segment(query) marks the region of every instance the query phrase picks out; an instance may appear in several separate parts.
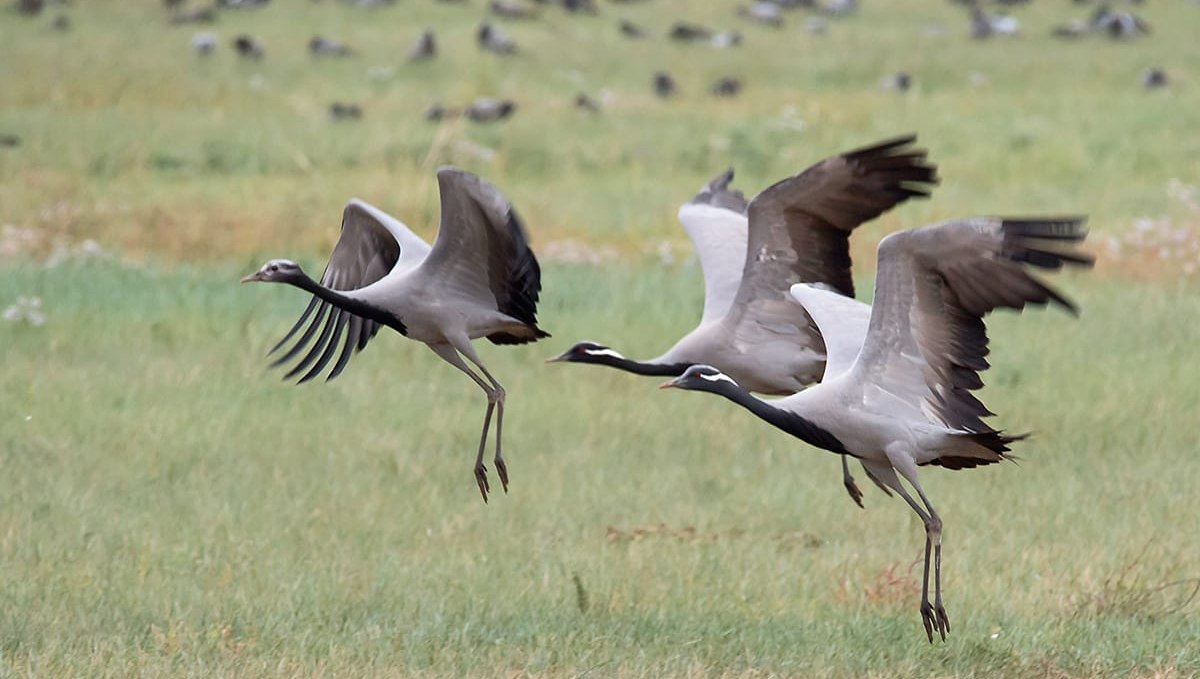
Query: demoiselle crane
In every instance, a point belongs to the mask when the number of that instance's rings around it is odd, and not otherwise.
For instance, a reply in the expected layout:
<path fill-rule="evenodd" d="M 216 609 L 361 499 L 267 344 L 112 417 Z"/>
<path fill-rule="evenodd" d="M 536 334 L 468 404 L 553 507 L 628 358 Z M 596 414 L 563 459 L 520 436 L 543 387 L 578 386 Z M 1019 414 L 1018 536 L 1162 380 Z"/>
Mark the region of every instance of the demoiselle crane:
<path fill-rule="evenodd" d="M 273 258 L 241 281 L 283 282 L 314 294 L 302 316 L 271 352 L 278 351 L 303 328 L 300 338 L 273 366 L 285 364 L 308 347 L 308 351 L 285 376 L 285 380 L 303 372 L 300 383 L 317 376 L 338 353 L 327 380 L 341 373 L 354 351 L 363 349 L 382 325 L 423 343 L 444 360 L 468 375 L 487 395 L 487 406 L 473 473 L 485 503 L 490 490 L 483 456 L 494 411 L 496 424 L 494 464 L 506 493 L 509 480 L 501 449 L 505 390 L 486 368 L 470 343 L 481 336 L 496 344 L 523 344 L 550 336 L 537 326 L 536 311 L 540 288 L 540 268 L 516 213 L 496 188 L 475 175 L 447 166 L 437 171 L 442 211 L 439 232 L 432 248 L 395 219 L 360 201 L 351 201 L 344 210 L 341 234 L 320 283 L 308 277 L 294 261 Z M 463 360 L 465 356 L 482 377 Z"/>
<path fill-rule="evenodd" d="M 600 364 L 642 375 L 677 376 L 694 363 L 718 367 L 750 391 L 773 395 L 791 395 L 822 378 L 826 349 L 816 326 L 787 290 L 795 283 L 821 283 L 846 296 L 841 321 L 861 343 L 866 334 L 869 306 L 853 300 L 854 289 L 850 271 L 849 236 L 861 224 L 914 197 L 926 197 L 937 180 L 936 166 L 927 162 L 925 150 L 912 148 L 916 136 L 905 136 L 828 158 L 762 191 L 747 207 L 742 193 L 729 190 L 732 170 L 717 177 L 679 210 L 678 217 L 694 244 L 704 276 L 705 300 L 700 324 L 663 354 L 647 361 L 635 361 L 597 342 L 579 342 L 550 361 Z M 843 483 L 852 500 L 861 507 L 861 494 L 843 457 Z"/>
<path fill-rule="evenodd" d="M 1058 269 L 1065 265 L 1089 266 L 1094 258 L 1074 247 L 1086 237 L 1082 218 L 1011 219 L 975 217 L 888 235 L 879 245 L 875 292 L 867 337 L 859 350 L 856 337 L 847 336 L 839 314 L 845 298 L 812 285 L 798 284 L 790 290 L 820 328 L 830 349 L 826 370 L 829 376 L 818 385 L 783 399 L 768 401 L 752 396 L 730 376 L 711 366 L 694 366 L 663 386 L 710 392 L 726 397 L 774 426 L 818 448 L 858 458 L 869 476 L 885 493 L 896 492 L 922 520 L 926 535 L 920 615 L 931 644 L 935 630 L 943 640 L 951 627 L 941 597 L 942 520 L 918 483 L 917 466 L 934 465 L 957 471 L 1009 459 L 1009 446 L 1027 435 L 1009 435 L 983 422 L 991 413 L 971 392 L 983 386 L 979 373 L 987 369 L 988 338 L 982 316 L 999 307 L 1021 310 L 1027 305 L 1058 304 L 1075 315 L 1076 306 L 1032 275 L 1028 267 Z M 935 599 L 929 602 L 930 547 L 933 551 Z M 917 492 L 920 504 L 903 488 L 900 476 Z"/>

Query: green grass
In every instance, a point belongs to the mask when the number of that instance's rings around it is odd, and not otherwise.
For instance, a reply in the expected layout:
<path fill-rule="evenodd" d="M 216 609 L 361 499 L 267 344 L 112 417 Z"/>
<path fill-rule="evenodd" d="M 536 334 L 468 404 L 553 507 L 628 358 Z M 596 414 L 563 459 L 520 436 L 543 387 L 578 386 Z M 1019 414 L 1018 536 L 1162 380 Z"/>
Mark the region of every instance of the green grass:
<path fill-rule="evenodd" d="M 506 25 L 526 51 L 509 62 L 479 54 L 470 40 L 483 9 L 416 0 L 369 12 L 336 2 L 274 2 L 263 11 L 223 13 L 214 27 L 167 27 L 158 1 L 80 0 L 31 20 L 0 9 L 0 134 L 18 134 L 20 146 L 0 148 L 0 311 L 24 295 L 41 298 L 46 324 L 0 323 L 0 676 L 1015 676 L 1200 676 L 1200 604 L 1188 598 L 1200 575 L 1199 325 L 1200 207 L 1179 196 L 1200 178 L 1200 46 L 1193 37 L 1199 9 L 1181 1 L 1142 8 L 1155 34 L 1134 44 L 1052 42 L 1049 26 L 1084 11 L 1064 2 L 1019 9 L 1025 37 L 973 44 L 961 9 L 945 1 L 873 2 L 825 36 L 744 26 L 726 3 L 603 3 L 596 19 L 547 11 L 545 22 Z M 702 290 L 674 211 L 701 183 L 731 164 L 749 194 L 838 150 L 916 130 L 944 177 L 932 200 L 902 206 L 854 238 L 861 297 L 870 289 L 871 245 L 888 231 L 962 214 L 1089 213 L 1099 270 L 1056 280 L 1085 310 L 1077 321 L 1055 311 L 995 316 L 986 400 L 1001 427 L 1036 433 L 1016 451 L 1022 462 L 968 472 L 926 471 L 922 482 L 946 521 L 946 602 L 954 626 L 948 644 L 926 645 L 916 609 L 922 528 L 903 503 L 869 490 L 862 512 L 843 493 L 836 457 L 812 450 L 714 397 L 655 391 L 654 382 L 598 368 L 541 363 L 579 338 L 602 340 L 632 356 L 654 356 L 695 322 Z M 296 257 L 314 271 L 336 237 L 339 209 L 350 195 L 372 200 L 430 237 L 438 214 L 433 168 L 449 161 L 485 175 L 514 200 L 540 253 L 570 239 L 620 256 L 598 268 L 545 261 L 540 323 L 556 336 L 531 347 L 480 349 L 509 392 L 506 439 L 513 492 L 481 504 L 470 469 L 483 402 L 476 387 L 421 346 L 385 333 L 336 382 L 292 387 L 265 370 L 264 353 L 304 304 L 298 291 L 234 283 L 267 255 Z M 619 39 L 615 19 L 628 16 L 660 36 L 681 12 L 709 25 L 742 29 L 746 45 L 730 52 Z M 422 121 L 425 106 L 484 95 L 516 97 L 518 115 L 496 127 Z M 402 63 L 402 54 L 423 27 L 435 26 L 444 54 L 422 67 Z M 359 57 L 314 63 L 303 48 L 316 32 L 351 42 Z M 266 42 L 266 61 L 239 64 L 227 43 L 243 30 Z M 675 73 L 684 93 L 671 103 L 650 95 L 649 76 L 661 67 Z M 217 31 L 222 47 L 210 60 L 196 59 L 186 44 L 196 29 Z M 745 77 L 746 91 L 733 101 L 708 97 L 707 85 L 724 74 Z M 332 100 L 361 102 L 364 121 L 335 125 L 325 110 Z M 903 68 L 915 75 L 915 90 L 901 96 L 878 88 L 879 78 Z M 47 266 L 91 239 L 115 256 Z M 1137 73 L 1153 64 L 1168 69 L 1168 90 L 1142 92 Z M 579 90 L 606 97 L 602 116 L 576 113 L 570 103 Z M 58 11 L 73 17 L 67 34 L 49 28 Z M 664 240 L 677 263 L 665 265 L 655 256 Z M 1130 227 L 1144 216 L 1160 225 L 1145 234 Z M 942 39 L 921 36 L 934 21 L 947 27 Z"/>
<path fill-rule="evenodd" d="M 414 343 L 384 334 L 334 383 L 293 387 L 264 372 L 262 354 L 303 302 L 298 292 L 274 287 L 241 287 L 232 268 L 172 273 L 98 265 L 7 269 L 0 278 L 0 298 L 33 293 L 44 299 L 45 326 L 6 325 L 0 439 L 5 477 L 0 505 L 0 650 L 14 675 L 500 675 L 876 675 L 1188 675 L 1200 672 L 1200 623 L 1187 597 L 1197 577 L 1200 472 L 1194 462 L 1200 381 L 1193 355 L 1199 331 L 1170 319 L 1200 313 L 1194 293 L 1184 288 L 1137 288 L 1064 281 L 1086 310 L 1078 321 L 1053 312 L 995 317 L 993 363 L 986 398 L 1002 425 L 1037 432 L 1019 451 L 1022 463 L 969 472 L 927 471 L 925 486 L 946 519 L 946 589 L 954 627 L 949 644 L 926 645 L 915 608 L 921 528 L 907 507 L 872 491 L 862 512 L 843 495 L 835 457 L 809 449 L 715 398 L 653 390 L 654 382 L 587 366 L 546 366 L 540 361 L 574 338 L 597 334 L 632 354 L 647 354 L 689 325 L 698 285 L 693 267 L 644 267 L 631 285 L 609 270 L 551 267 L 546 273 L 545 323 L 557 336 L 539 345 L 485 354 L 510 393 L 507 435 L 513 492 L 482 504 L 469 469 L 483 399 L 473 385 Z M 661 295 L 682 301 L 659 315 L 637 314 Z"/>

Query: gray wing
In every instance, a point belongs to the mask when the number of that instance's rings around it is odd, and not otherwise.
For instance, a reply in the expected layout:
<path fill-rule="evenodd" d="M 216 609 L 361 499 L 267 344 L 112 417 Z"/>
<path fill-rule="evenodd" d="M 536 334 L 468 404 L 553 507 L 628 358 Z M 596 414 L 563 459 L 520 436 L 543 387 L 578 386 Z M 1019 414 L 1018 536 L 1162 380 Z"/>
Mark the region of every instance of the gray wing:
<path fill-rule="evenodd" d="M 1066 265 L 1091 266 L 1092 256 L 1075 248 L 1086 236 L 1082 218 L 1015 219 L 981 218 L 953 221 L 890 235 L 879 246 L 875 293 L 867 338 L 851 373 L 864 388 L 863 401 L 877 409 L 911 421 L 931 421 L 962 432 L 995 433 L 982 419 L 992 414 L 971 392 L 983 386 L 979 373 L 987 369 L 988 339 L 982 317 L 995 308 L 1023 309 L 1026 305 L 1058 304 L 1074 314 L 1077 310 L 1071 302 L 1030 274 L 1029 267 L 1054 270 Z"/>
<path fill-rule="evenodd" d="M 536 308 L 540 291 L 540 267 L 528 243 L 524 228 L 510 204 L 497 189 L 477 176 L 452 167 L 442 167 L 437 172 L 441 204 L 441 223 L 432 250 L 417 272 L 450 299 L 466 307 L 477 305 L 499 311 L 520 321 L 527 326 L 529 332 L 520 334 L 494 333 L 487 337 L 495 343 L 523 343 L 547 335 L 536 327 Z"/>
<path fill-rule="evenodd" d="M 730 169 L 713 179 L 691 200 L 681 206 L 678 212 L 678 220 L 691 239 L 701 267 L 705 286 L 704 305 L 701 324 L 720 318 L 726 314 L 735 297 L 741 281 L 747 241 L 747 220 L 744 213 L 747 204 L 740 191 L 732 190 L 728 187 L 734 172 Z"/>
<path fill-rule="evenodd" d="M 725 322 L 727 331 L 739 344 L 748 345 L 771 339 L 782 339 L 820 351 L 825 349 L 816 328 L 788 291 L 796 283 L 822 283 L 849 297 L 854 293 L 850 269 L 849 236 L 855 228 L 913 197 L 926 197 L 937 180 L 936 166 L 927 162 L 925 150 L 912 148 L 916 136 L 906 136 L 825 159 L 799 174 L 774 184 L 755 197 L 749 206 L 749 237 L 742 281 Z"/>
<path fill-rule="evenodd" d="M 372 284 L 395 270 L 406 269 L 416 265 L 429 252 L 429 246 L 400 222 L 364 201 L 353 199 L 344 207 L 341 234 L 320 281 L 323 286 L 336 290 L 354 290 Z M 354 351 L 363 349 L 379 329 L 379 324 L 334 307 L 314 295 L 303 314 L 284 337 L 271 350 L 271 355 L 279 350 L 303 328 L 303 332 L 292 347 L 272 363 L 272 367 L 283 365 L 308 348 L 303 357 L 283 378 L 289 379 L 307 370 L 298 382 L 302 383 L 318 375 L 337 354 L 337 360 L 326 379 L 332 379 L 342 372 Z"/>

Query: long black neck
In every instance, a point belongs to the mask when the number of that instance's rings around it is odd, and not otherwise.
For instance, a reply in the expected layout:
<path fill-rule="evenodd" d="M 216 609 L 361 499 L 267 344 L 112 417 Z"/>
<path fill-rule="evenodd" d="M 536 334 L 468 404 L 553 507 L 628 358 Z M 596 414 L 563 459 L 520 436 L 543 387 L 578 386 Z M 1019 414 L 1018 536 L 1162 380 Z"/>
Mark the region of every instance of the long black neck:
<path fill-rule="evenodd" d="M 357 299 L 345 295 L 340 292 L 323 286 L 301 271 L 296 279 L 289 279 L 288 282 L 315 295 L 325 301 L 337 307 L 353 314 L 391 328 L 403 334 L 407 334 L 407 329 L 401 320 L 396 316 L 382 309 Z"/>
<path fill-rule="evenodd" d="M 593 362 L 643 376 L 677 377 L 683 374 L 692 363 L 673 363 L 663 364 L 638 361 L 606 354 L 606 355 L 593 356 Z"/>
<path fill-rule="evenodd" d="M 753 396 L 744 389 L 730 382 L 722 380 L 712 385 L 711 390 L 740 405 L 768 423 L 816 447 L 840 454 L 851 454 L 840 440 L 827 430 L 798 414 L 772 405 L 768 402 Z"/>

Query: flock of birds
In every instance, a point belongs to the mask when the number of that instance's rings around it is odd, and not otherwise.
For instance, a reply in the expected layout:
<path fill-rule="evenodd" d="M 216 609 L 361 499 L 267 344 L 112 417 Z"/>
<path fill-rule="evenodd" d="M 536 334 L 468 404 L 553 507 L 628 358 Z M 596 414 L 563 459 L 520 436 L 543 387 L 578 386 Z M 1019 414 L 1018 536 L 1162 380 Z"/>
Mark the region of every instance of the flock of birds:
<path fill-rule="evenodd" d="M 848 241 L 856 228 L 912 198 L 926 198 L 938 181 L 937 169 L 911 135 L 833 156 L 765 189 L 750 201 L 731 187 L 732 169 L 717 176 L 679 209 L 679 220 L 694 243 L 704 277 L 705 299 L 699 325 L 657 358 L 637 362 L 598 342 L 580 341 L 549 361 L 597 364 L 641 375 L 671 377 L 662 387 L 707 392 L 725 397 L 776 428 L 843 459 L 843 483 L 852 500 L 861 507 L 862 494 L 848 468 L 851 457 L 884 493 L 899 495 L 923 521 L 926 538 L 920 613 L 929 642 L 951 630 L 941 593 L 942 520 L 918 482 L 918 466 L 968 469 L 1009 459 L 1010 445 L 1024 437 L 994 429 L 983 420 L 992 414 L 974 394 L 987 367 L 988 340 L 983 317 L 994 309 L 1056 304 L 1075 314 L 1075 305 L 1033 275 L 1034 270 L 1091 265 L 1093 258 L 1077 247 L 1086 236 L 1081 217 L 960 219 L 891 234 L 880 243 L 873 304 L 855 301 Z M 332 380 L 384 325 L 426 346 L 475 382 L 486 396 L 486 409 L 474 466 L 475 480 L 485 503 L 491 491 L 484 459 L 493 418 L 495 422 L 494 466 L 506 493 L 510 477 L 501 451 L 505 391 L 474 349 L 472 340 L 484 338 L 497 345 L 523 344 L 549 337 L 536 320 L 542 276 L 521 220 L 497 188 L 469 172 L 447 167 L 437 170 L 441 207 L 440 227 L 432 247 L 390 215 L 362 201 L 350 200 L 343 212 L 341 234 L 319 283 L 289 259 L 272 259 L 242 281 L 286 283 L 313 294 L 307 308 L 271 353 L 283 352 L 271 365 L 293 364 L 285 377 L 305 382 L 327 371 Z M 750 392 L 784 397 L 765 401 Z M 929 598 L 931 565 L 934 596 Z"/>
<path fill-rule="evenodd" d="M 498 22 L 530 23 L 543 18 L 551 5 L 578 16 L 600 14 L 595 0 L 486 0 L 486 14 L 474 32 L 478 50 L 504 58 L 522 54 L 521 46 Z M 796 13 L 804 11 L 803 29 L 812 35 L 828 32 L 831 23 L 853 15 L 858 11 L 858 0 L 750 0 L 734 5 L 729 15 L 739 21 L 772 30 L 783 29 Z M 1094 4 L 1088 15 L 1051 27 L 1048 34 L 1058 39 L 1077 40 L 1099 35 L 1118 41 L 1135 40 L 1151 33 L 1149 23 L 1129 9 L 1115 8 L 1114 3 L 1137 4 L 1142 0 L 1073 0 L 1078 4 Z M 980 39 L 1018 35 L 1021 26 L 1011 10 L 1031 0 L 989 0 L 1002 8 L 999 12 L 988 8 L 983 0 L 950 0 L 965 7 L 970 37 Z M 458 106 L 433 101 L 424 112 L 427 120 L 437 122 L 458 116 L 483 124 L 507 119 L 518 109 L 516 100 L 482 97 Z M 270 0 L 215 0 L 199 4 L 185 0 L 163 0 L 171 24 L 207 24 L 216 21 L 222 11 L 254 9 L 268 5 Z M 672 22 L 664 36 L 675 43 L 725 49 L 743 45 L 743 32 L 736 28 L 714 28 L 686 18 Z M 317 58 L 351 57 L 358 53 L 350 44 L 325 35 L 313 35 L 307 44 L 308 53 Z M 408 63 L 426 62 L 439 56 L 439 42 L 433 30 L 426 27 L 403 55 Z M 268 51 L 261 40 L 247 33 L 239 33 L 228 42 L 238 57 L 256 62 L 265 59 Z M 681 90 L 674 76 L 662 69 L 651 73 L 649 80 L 652 93 L 665 100 L 677 96 Z M 708 85 L 708 93 L 718 98 L 739 96 L 745 85 L 740 77 L 725 74 Z M 617 33 L 630 41 L 652 40 L 654 31 L 625 17 L 616 22 Z M 203 58 L 215 53 L 221 42 L 216 34 L 207 30 L 192 35 L 191 48 Z M 357 120 L 363 117 L 363 108 L 359 103 L 335 101 L 328 108 L 333 120 Z M 1141 85 L 1148 90 L 1169 86 L 1168 72 L 1161 66 L 1150 66 L 1141 73 Z M 882 78 L 881 85 L 886 90 L 907 91 L 916 80 L 913 74 L 902 70 Z M 65 5 L 68 0 L 13 0 L 16 8 L 21 14 L 36 15 L 49 5 Z M 577 109 L 592 114 L 602 112 L 600 98 L 584 91 L 575 95 L 574 104 Z M 394 4 L 394 0 L 342 0 L 345 4 L 369 6 Z M 53 28 L 66 31 L 71 25 L 67 13 L 55 17 Z M 942 34 L 941 24 L 930 24 L 926 32 Z M 438 0 L 442 3 L 468 5 L 467 0 Z M 623 6 L 636 0 L 609 0 Z"/>

